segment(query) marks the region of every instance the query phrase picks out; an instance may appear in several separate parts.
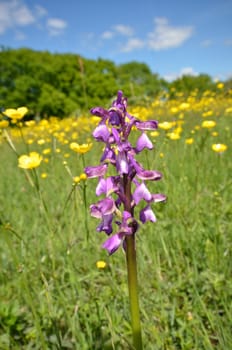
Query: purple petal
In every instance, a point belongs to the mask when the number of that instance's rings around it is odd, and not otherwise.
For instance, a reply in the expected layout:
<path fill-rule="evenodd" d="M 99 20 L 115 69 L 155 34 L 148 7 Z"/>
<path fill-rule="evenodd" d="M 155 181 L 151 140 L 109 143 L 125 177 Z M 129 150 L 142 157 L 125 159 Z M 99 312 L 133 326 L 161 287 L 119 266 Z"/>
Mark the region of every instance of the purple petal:
<path fill-rule="evenodd" d="M 124 141 L 120 144 L 119 149 L 127 152 L 130 151 L 134 154 L 133 149 L 129 141 L 127 140 Z"/>
<path fill-rule="evenodd" d="M 130 160 L 134 167 L 135 168 L 137 177 L 143 180 L 157 180 L 161 179 L 162 175 L 161 173 L 157 171 L 147 170 L 143 169 L 143 167 L 135 160 L 133 156 L 129 155 Z"/>
<path fill-rule="evenodd" d="M 137 129 L 142 130 L 156 130 L 158 127 L 158 122 L 155 120 L 151 120 L 143 122 L 137 121 L 135 123 L 135 127 L 136 125 Z"/>
<path fill-rule="evenodd" d="M 95 107 L 90 110 L 91 114 L 102 118 L 102 119 L 106 119 L 108 116 L 108 110 L 105 109 L 101 107 Z"/>
<path fill-rule="evenodd" d="M 102 194 L 104 194 L 107 196 L 108 196 L 113 192 L 117 191 L 118 189 L 118 187 L 119 177 L 115 177 L 117 176 L 113 177 L 109 177 L 105 179 L 104 178 L 100 179 L 100 180 L 96 188 L 96 195 L 98 196 Z"/>
<path fill-rule="evenodd" d="M 128 160 L 125 152 L 123 151 L 124 152 L 119 152 L 117 157 L 116 160 L 116 166 L 117 170 L 120 174 L 120 175 L 124 174 L 128 174 L 129 170 Z"/>
<path fill-rule="evenodd" d="M 127 106 L 127 98 L 123 97 L 123 92 L 119 90 L 117 96 L 117 98 L 114 102 L 113 100 L 112 106 L 115 107 L 119 108 L 120 109 L 125 110 Z"/>
<path fill-rule="evenodd" d="M 125 210 L 124 209 L 122 216 L 122 221 L 125 222 L 126 222 L 132 218 L 132 214 L 129 212 Z"/>
<path fill-rule="evenodd" d="M 125 211 L 123 211 L 122 224 L 121 222 L 120 228 L 120 232 L 126 235 L 131 235 L 133 233 L 132 228 L 132 226 L 128 226 L 132 223 L 133 219 L 132 221 L 132 216 L 129 212 Z"/>
<path fill-rule="evenodd" d="M 148 206 L 147 206 L 143 209 L 140 211 L 140 219 L 142 223 L 144 223 L 148 221 L 155 222 L 156 222 L 156 218 L 154 213 L 151 208 L 149 204 Z"/>
<path fill-rule="evenodd" d="M 152 195 L 147 188 L 144 183 L 142 183 L 136 188 L 134 192 L 133 197 L 134 200 L 136 205 L 143 199 L 146 201 L 151 201 L 152 199 Z"/>
<path fill-rule="evenodd" d="M 112 149 L 107 145 L 105 148 L 105 149 L 100 160 L 102 162 L 107 161 L 111 163 L 115 164 L 116 160 L 115 160 L 116 158 L 114 150 Z"/>
<path fill-rule="evenodd" d="M 166 200 L 166 196 L 163 194 L 153 194 L 152 196 L 153 202 L 157 203 L 155 202 L 161 202 Z"/>
<path fill-rule="evenodd" d="M 145 132 L 143 132 L 139 138 L 138 138 L 136 146 L 136 152 L 140 152 L 144 149 L 146 148 L 151 150 L 152 148 L 153 150 L 153 145 L 152 143 Z"/>
<path fill-rule="evenodd" d="M 103 218 L 104 215 L 108 215 L 113 213 L 115 210 L 116 209 L 114 200 L 111 198 L 105 198 L 94 204 L 90 205 L 90 209 L 91 215 L 92 216 L 96 218 Z"/>
<path fill-rule="evenodd" d="M 99 196 L 102 194 L 105 194 L 106 192 L 106 180 L 103 178 L 101 178 L 96 188 L 96 195 Z"/>
<path fill-rule="evenodd" d="M 89 166 L 84 169 L 85 173 L 86 174 L 88 178 L 93 178 L 102 176 L 106 173 L 107 169 L 107 164 L 102 164 L 104 165 L 93 166 Z"/>
<path fill-rule="evenodd" d="M 112 129 L 112 135 L 113 133 L 115 143 L 119 144 L 120 142 L 120 135 L 117 129 L 113 128 Z"/>
<path fill-rule="evenodd" d="M 132 215 L 132 214 L 127 211 L 123 211 L 122 220 L 122 222 L 120 226 L 120 232 L 124 234 L 124 235 L 128 235 L 135 234 L 139 227 L 139 225 L 138 223 Z"/>
<path fill-rule="evenodd" d="M 122 116 L 119 110 L 117 109 L 111 108 L 109 111 L 109 122 L 111 125 L 115 125 L 119 126 L 121 124 Z"/>
<path fill-rule="evenodd" d="M 161 173 L 157 171 L 147 170 L 143 170 L 136 173 L 137 177 L 143 180 L 160 180 L 162 178 L 162 174 Z"/>
<path fill-rule="evenodd" d="M 99 232 L 104 231 L 107 235 L 108 233 L 108 235 L 112 233 L 113 229 L 112 228 L 113 214 L 111 214 L 103 216 L 103 220 L 102 221 L 97 227 L 97 231 Z"/>
<path fill-rule="evenodd" d="M 92 134 L 97 141 L 100 141 L 107 142 L 109 138 L 110 134 L 110 133 L 107 126 L 105 124 L 102 124 L 98 125 L 95 129 Z"/>
<path fill-rule="evenodd" d="M 123 238 L 123 237 L 124 236 L 119 233 L 117 233 L 108 238 L 102 245 L 102 247 L 108 251 L 110 255 L 112 254 L 119 248 Z"/>
<path fill-rule="evenodd" d="M 119 104 L 123 103 L 122 102 L 123 96 L 123 92 L 120 90 L 118 90 L 116 103 Z"/>

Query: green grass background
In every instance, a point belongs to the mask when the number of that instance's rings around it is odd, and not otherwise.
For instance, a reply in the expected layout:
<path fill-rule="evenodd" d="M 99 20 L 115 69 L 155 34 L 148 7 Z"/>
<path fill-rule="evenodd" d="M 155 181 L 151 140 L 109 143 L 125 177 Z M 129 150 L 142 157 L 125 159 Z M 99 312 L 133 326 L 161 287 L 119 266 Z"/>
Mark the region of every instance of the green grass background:
<path fill-rule="evenodd" d="M 110 258 L 101 247 L 106 235 L 96 232 L 97 220 L 90 217 L 83 201 L 83 187 L 76 187 L 72 193 L 72 181 L 63 164 L 62 154 L 52 153 L 48 164 L 43 164 L 37 170 L 42 196 L 47 208 L 46 213 L 35 189 L 31 187 L 23 170 L 17 167 L 17 157 L 4 142 L 0 147 L 0 270 L 0 349 L 72 349 L 83 350 L 132 349 L 125 255 L 121 249 Z M 158 203 L 153 206 L 158 223 L 142 225 L 137 235 L 138 272 L 142 330 L 145 350 L 232 350 L 232 196 L 231 121 L 231 117 L 218 117 L 216 129 L 222 142 L 228 145 L 228 150 L 220 155 L 211 151 L 211 145 L 218 141 L 211 134 L 211 130 L 201 129 L 192 135 L 196 141 L 191 145 L 185 145 L 185 138 L 190 136 L 196 122 L 194 118 L 188 120 L 180 140 L 168 140 L 162 130 L 160 136 L 154 140 L 154 150 L 144 152 L 140 159 L 144 167 L 161 171 L 165 177 L 159 182 L 150 182 L 148 186 L 152 193 L 165 193 L 168 198 L 166 203 Z M 95 165 L 99 162 L 102 146 L 94 142 L 94 147 L 85 157 L 85 164 Z M 71 157 L 66 161 L 76 176 L 83 171 L 82 157 L 70 152 Z M 87 206 L 96 201 L 95 192 L 96 182 L 94 178 L 86 183 Z M 97 260 L 106 260 L 107 268 L 100 270 L 96 268 Z M 25 153 L 25 145 L 18 143 L 16 148 L 20 154 Z M 47 179 L 39 179 L 42 171 L 49 173 Z M 39 150 L 39 146 L 30 145 L 31 150 Z"/>

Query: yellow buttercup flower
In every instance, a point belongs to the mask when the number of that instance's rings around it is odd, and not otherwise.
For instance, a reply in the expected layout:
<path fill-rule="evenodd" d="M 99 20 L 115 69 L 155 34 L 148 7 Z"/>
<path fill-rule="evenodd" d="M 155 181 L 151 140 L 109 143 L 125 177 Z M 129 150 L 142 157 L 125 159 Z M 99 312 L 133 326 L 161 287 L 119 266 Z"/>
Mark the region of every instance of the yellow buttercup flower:
<path fill-rule="evenodd" d="M 180 126 L 179 126 L 173 130 L 173 133 L 180 134 L 181 134 L 181 133 L 183 130 L 184 129 Z"/>
<path fill-rule="evenodd" d="M 42 156 L 39 153 L 35 152 L 30 152 L 29 155 L 23 155 L 19 157 L 18 161 L 18 165 L 20 168 L 27 169 L 31 169 L 35 168 L 39 166 L 42 160 Z"/>
<path fill-rule="evenodd" d="M 153 137 L 155 137 L 159 136 L 160 133 L 159 132 L 155 130 L 156 131 L 153 131 L 149 134 Z"/>
<path fill-rule="evenodd" d="M 80 179 L 84 181 L 87 179 L 87 175 L 85 173 L 81 173 L 80 175 Z"/>
<path fill-rule="evenodd" d="M 225 113 L 228 114 L 228 113 L 232 113 L 232 107 L 229 107 L 225 109 Z"/>
<path fill-rule="evenodd" d="M 180 134 L 175 132 L 170 132 L 172 133 L 168 133 L 167 136 L 170 137 L 168 138 L 172 140 L 176 140 L 180 139 Z"/>
<path fill-rule="evenodd" d="M 0 129 L 4 129 L 8 127 L 9 126 L 9 122 L 6 120 L 1 120 L 0 123 Z"/>
<path fill-rule="evenodd" d="M 79 176 L 75 176 L 74 178 L 73 176 L 73 182 L 77 184 L 79 183 L 81 179 L 80 178 Z"/>
<path fill-rule="evenodd" d="M 36 124 L 35 120 L 29 120 L 31 121 L 26 121 L 25 124 L 26 126 L 31 127 L 35 125 Z"/>
<path fill-rule="evenodd" d="M 212 150 L 218 153 L 221 153 L 227 150 L 228 146 L 227 148 L 227 145 L 223 144 L 213 144 L 212 146 Z"/>
<path fill-rule="evenodd" d="M 205 121 L 203 121 L 201 125 L 203 129 L 204 128 L 212 128 L 216 126 L 216 122 L 215 121 L 207 120 Z"/>
<path fill-rule="evenodd" d="M 209 117 L 213 115 L 213 111 L 211 110 L 207 111 L 202 113 L 202 117 Z"/>
<path fill-rule="evenodd" d="M 224 88 L 224 84 L 222 83 L 218 83 L 217 86 L 218 89 L 223 89 Z"/>
<path fill-rule="evenodd" d="M 159 123 L 158 126 L 160 129 L 167 130 L 171 129 L 173 127 L 173 123 L 171 122 L 170 122 L 164 121 L 166 122 Z"/>
<path fill-rule="evenodd" d="M 177 107 L 171 107 L 170 112 L 174 114 L 177 113 L 179 112 L 177 111 L 179 111 Z"/>
<path fill-rule="evenodd" d="M 20 107 L 16 109 L 10 108 L 5 110 L 4 113 L 7 116 L 12 119 L 17 120 L 21 120 L 28 111 L 28 108 L 26 107 Z"/>
<path fill-rule="evenodd" d="M 184 102 L 180 104 L 179 108 L 182 110 L 186 110 L 190 107 L 189 103 Z"/>
<path fill-rule="evenodd" d="M 51 148 L 46 148 L 48 149 L 45 149 L 41 152 L 45 155 L 46 155 L 50 153 L 51 153 Z"/>
<path fill-rule="evenodd" d="M 36 142 L 40 145 L 41 145 L 45 144 L 45 140 L 44 139 L 40 139 Z"/>
<path fill-rule="evenodd" d="M 187 138 L 185 141 L 186 144 L 193 144 L 194 140 L 193 138 Z"/>
<path fill-rule="evenodd" d="M 72 142 L 70 145 L 70 149 L 76 152 L 77 153 L 83 154 L 88 152 L 92 147 L 92 143 L 85 144 L 81 144 L 81 145 L 75 142 Z"/>
<path fill-rule="evenodd" d="M 96 264 L 97 268 L 100 269 L 104 269 L 106 266 L 106 262 L 104 261 L 100 261 L 102 260 L 96 262 Z"/>
<path fill-rule="evenodd" d="M 91 117 L 91 121 L 96 124 L 100 122 L 99 121 L 100 117 L 96 116 L 92 116 L 94 117 Z"/>

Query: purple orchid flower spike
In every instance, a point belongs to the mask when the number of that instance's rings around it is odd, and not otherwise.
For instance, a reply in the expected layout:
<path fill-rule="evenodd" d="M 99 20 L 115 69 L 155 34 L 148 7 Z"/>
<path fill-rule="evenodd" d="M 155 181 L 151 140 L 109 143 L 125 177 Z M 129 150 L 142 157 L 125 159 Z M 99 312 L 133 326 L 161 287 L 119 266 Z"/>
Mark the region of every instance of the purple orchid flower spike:
<path fill-rule="evenodd" d="M 99 179 L 96 189 L 96 195 L 105 197 L 98 202 L 90 206 L 91 216 L 101 219 L 101 223 L 97 227 L 98 232 L 102 231 L 109 235 L 113 232 L 113 226 L 115 222 L 119 227 L 118 232 L 109 237 L 102 246 L 111 254 L 115 252 L 123 242 L 129 234 L 134 235 L 137 231 L 139 225 L 134 217 L 135 208 L 141 201 L 145 201 L 146 204 L 140 212 L 139 217 L 140 222 L 144 225 L 147 221 L 156 222 L 156 217 L 152 209 L 152 203 L 166 200 L 166 196 L 162 194 L 153 194 L 148 190 L 147 182 L 160 180 L 163 176 L 159 171 L 153 170 L 147 170 L 135 159 L 136 155 L 145 149 L 149 150 L 153 150 L 153 145 L 146 133 L 147 130 L 156 130 L 159 123 L 155 120 L 141 121 L 129 114 L 127 110 L 127 100 L 123 95 L 122 91 L 118 91 L 117 98 L 113 101 L 112 105 L 108 110 L 101 107 L 96 107 L 91 109 L 92 114 L 101 118 L 99 122 L 92 134 L 96 141 L 106 144 L 100 159 L 100 164 L 96 166 L 89 166 L 85 168 L 86 177 Z M 133 127 L 141 133 L 137 140 L 135 147 L 132 146 L 128 139 Z M 106 177 L 109 166 L 115 168 L 115 175 Z M 126 215 L 130 216 L 130 224 L 126 224 L 129 218 L 125 219 Z M 133 231 L 129 228 L 133 226 Z"/>
<path fill-rule="evenodd" d="M 147 130 L 156 130 L 159 123 L 155 120 L 141 121 L 130 114 L 127 110 L 127 100 L 123 95 L 122 91 L 118 91 L 117 97 L 113 102 L 111 107 L 107 110 L 101 107 L 96 107 L 91 109 L 92 114 L 101 118 L 99 122 L 92 134 L 96 141 L 104 144 L 103 154 L 101 156 L 99 165 L 86 167 L 85 172 L 88 178 L 98 178 L 98 183 L 96 189 L 96 196 L 101 198 L 98 202 L 90 205 L 90 210 L 91 216 L 101 220 L 96 229 L 99 232 L 103 232 L 107 235 L 107 239 L 101 246 L 108 251 L 109 256 L 114 253 L 122 246 L 126 254 L 128 277 L 128 282 L 131 312 L 133 341 L 134 349 L 142 350 L 142 342 L 139 311 L 137 278 L 135 237 L 141 222 L 142 226 L 148 222 L 154 223 L 157 220 L 152 208 L 154 203 L 165 201 L 167 197 L 163 194 L 154 194 L 149 190 L 148 181 L 159 181 L 163 177 L 159 171 L 153 170 L 146 170 L 136 159 L 137 154 L 141 153 L 144 149 L 149 150 L 153 150 L 153 145 L 146 133 Z M 140 133 L 135 146 L 132 146 L 129 140 L 130 132 L 135 129 Z M 139 217 L 136 221 L 135 214 L 137 205 L 142 206 L 139 212 Z M 109 168 L 113 169 L 110 176 L 106 176 Z"/>

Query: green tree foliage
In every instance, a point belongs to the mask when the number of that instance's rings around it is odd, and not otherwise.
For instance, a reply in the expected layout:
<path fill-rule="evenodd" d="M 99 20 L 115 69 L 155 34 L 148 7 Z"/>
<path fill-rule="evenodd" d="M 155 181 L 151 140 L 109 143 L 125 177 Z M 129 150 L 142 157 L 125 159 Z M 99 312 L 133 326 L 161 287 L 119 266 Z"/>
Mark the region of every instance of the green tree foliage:
<path fill-rule="evenodd" d="M 42 117 L 52 115 L 63 117 L 75 112 L 88 109 L 94 105 L 110 103 L 115 96 L 118 89 L 121 89 L 136 102 L 146 97 L 154 98 L 157 93 L 162 89 L 163 82 L 157 75 L 152 73 L 148 66 L 144 63 L 133 62 L 116 66 L 114 62 L 100 58 L 96 60 L 87 59 L 74 54 L 55 54 L 45 51 L 39 52 L 24 48 L 14 50 L 1 48 L 0 57 L 0 108 L 16 107 L 25 105 L 31 110 L 31 117 L 40 115 Z"/>
<path fill-rule="evenodd" d="M 175 89 L 169 89 L 172 91 L 185 92 L 187 96 L 188 94 L 192 92 L 190 91 L 197 90 L 200 96 L 205 90 L 215 90 L 216 86 L 212 79 L 209 75 L 205 74 L 201 74 L 196 76 L 188 75 L 184 75 L 180 78 L 177 79 L 170 84 L 170 87 Z"/>
<path fill-rule="evenodd" d="M 207 89 L 215 89 L 215 85 L 210 76 L 203 74 L 196 76 L 184 76 L 170 83 L 162 79 L 156 74 L 152 73 L 150 69 L 145 63 L 141 63 L 134 61 L 116 66 L 114 62 L 100 58 L 96 60 L 87 59 L 78 55 L 69 53 L 65 54 L 51 53 L 47 51 L 35 51 L 27 48 L 15 49 L 16 50 L 2 47 L 0 53 L 0 108 L 15 108 L 25 105 L 30 109 L 32 119 L 36 115 L 41 117 L 53 115 L 60 117 L 64 117 L 73 113 L 88 109 L 95 105 L 101 104 L 109 104 L 116 94 L 118 89 L 122 89 L 132 103 L 145 103 L 149 99 L 154 99 L 162 90 L 181 91 L 187 94 L 193 90 L 197 89 L 200 93 Z M 228 81 L 228 86 L 232 85 Z"/>

